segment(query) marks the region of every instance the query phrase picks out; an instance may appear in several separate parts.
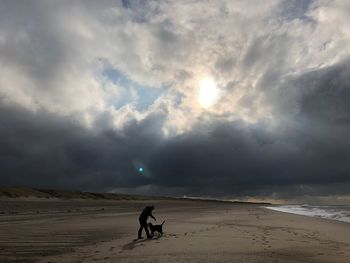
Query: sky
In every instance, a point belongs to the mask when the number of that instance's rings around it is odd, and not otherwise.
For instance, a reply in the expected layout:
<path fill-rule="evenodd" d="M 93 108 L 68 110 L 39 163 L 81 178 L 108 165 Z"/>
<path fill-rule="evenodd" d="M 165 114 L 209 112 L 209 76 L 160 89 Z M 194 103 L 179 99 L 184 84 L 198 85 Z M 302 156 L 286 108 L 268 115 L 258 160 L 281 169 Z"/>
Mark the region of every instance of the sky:
<path fill-rule="evenodd" d="M 346 0 L 266 0 L 148 1 L 134 0 L 68 1 L 38 0 L 32 1 L 0 0 L 0 185 L 156 195 L 218 197 L 240 200 L 271 200 L 293 202 L 334 203 L 350 203 L 350 2 Z"/>

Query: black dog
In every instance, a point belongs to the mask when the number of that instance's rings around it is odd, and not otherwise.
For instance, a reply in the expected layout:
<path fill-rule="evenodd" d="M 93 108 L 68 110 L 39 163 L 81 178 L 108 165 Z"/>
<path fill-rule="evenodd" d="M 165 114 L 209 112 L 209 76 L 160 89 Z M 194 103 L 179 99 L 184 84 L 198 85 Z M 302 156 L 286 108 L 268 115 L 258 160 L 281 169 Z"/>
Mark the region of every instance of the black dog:
<path fill-rule="evenodd" d="M 152 235 L 154 235 L 154 232 L 158 232 L 161 236 L 163 233 L 162 228 L 165 221 L 163 221 L 163 223 L 159 225 L 153 225 L 152 223 L 148 223 L 148 225 Z"/>

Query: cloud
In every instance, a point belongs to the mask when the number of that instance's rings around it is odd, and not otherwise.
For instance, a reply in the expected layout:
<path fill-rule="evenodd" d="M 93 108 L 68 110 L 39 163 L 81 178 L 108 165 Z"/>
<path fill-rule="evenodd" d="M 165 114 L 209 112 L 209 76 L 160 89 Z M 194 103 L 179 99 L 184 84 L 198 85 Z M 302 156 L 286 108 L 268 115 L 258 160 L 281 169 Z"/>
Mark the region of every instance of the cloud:
<path fill-rule="evenodd" d="M 1 138 L 1 153 L 0 164 L 3 175 L 1 179 L 2 184 L 17 185 L 26 185 L 46 187 L 53 187 L 75 189 L 106 189 L 113 185 L 124 186 L 137 186 L 146 180 L 138 174 L 134 163 L 139 160 L 146 160 L 148 155 L 152 153 L 159 142 L 159 126 L 161 126 L 163 117 L 161 115 L 151 116 L 140 122 L 130 119 L 129 124 L 125 126 L 122 132 L 115 132 L 108 130 L 98 133 L 88 130 L 79 124 L 66 117 L 60 117 L 44 112 L 31 113 L 22 109 L 12 108 L 1 105 L 0 119 L 2 124 L 0 128 Z"/>
<path fill-rule="evenodd" d="M 1 158 L 2 184 L 31 185 L 95 190 L 136 189 L 141 192 L 170 192 L 174 194 L 192 193 L 218 195 L 293 197 L 299 195 L 335 194 L 339 184 L 348 185 L 349 142 L 347 135 L 349 128 L 349 49 L 350 35 L 347 11 L 350 7 L 347 1 L 231 1 L 104 1 L 98 3 L 82 1 L 68 2 L 40 1 L 34 3 L 0 2 L 0 104 Z M 214 106 L 204 109 L 198 102 L 199 89 L 198 84 L 202 78 L 213 78 L 220 90 L 220 98 Z M 143 165 L 148 173 L 146 177 L 134 172 L 137 165 Z M 338 193 L 346 197 L 348 193 L 345 188 Z"/>

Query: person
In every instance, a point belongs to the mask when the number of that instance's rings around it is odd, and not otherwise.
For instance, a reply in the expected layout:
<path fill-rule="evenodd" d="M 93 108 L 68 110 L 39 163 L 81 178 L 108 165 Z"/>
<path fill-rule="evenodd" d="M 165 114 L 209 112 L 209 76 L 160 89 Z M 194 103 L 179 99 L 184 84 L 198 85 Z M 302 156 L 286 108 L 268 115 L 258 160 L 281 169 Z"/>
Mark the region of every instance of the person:
<path fill-rule="evenodd" d="M 148 239 L 152 237 L 149 232 L 147 222 L 148 217 L 150 217 L 154 219 L 156 222 L 156 218 L 152 215 L 152 211 L 154 210 L 154 206 L 146 206 L 143 210 L 139 217 L 140 227 L 138 231 L 138 239 L 142 239 L 143 238 L 142 235 L 141 237 L 143 228 L 144 228 Z"/>

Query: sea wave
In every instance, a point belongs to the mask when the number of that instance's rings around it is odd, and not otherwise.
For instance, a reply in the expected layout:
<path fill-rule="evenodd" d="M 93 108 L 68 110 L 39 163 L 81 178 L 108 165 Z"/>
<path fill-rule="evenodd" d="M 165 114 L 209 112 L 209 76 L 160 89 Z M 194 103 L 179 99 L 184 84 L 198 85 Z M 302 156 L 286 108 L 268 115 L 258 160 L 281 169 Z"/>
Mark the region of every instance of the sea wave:
<path fill-rule="evenodd" d="M 323 218 L 340 221 L 350 223 L 350 205 L 344 205 L 340 206 L 336 205 L 322 206 L 318 206 L 303 204 L 305 205 L 290 205 L 274 206 L 270 206 L 264 207 L 276 211 L 284 212 L 301 215 L 316 217 Z"/>

